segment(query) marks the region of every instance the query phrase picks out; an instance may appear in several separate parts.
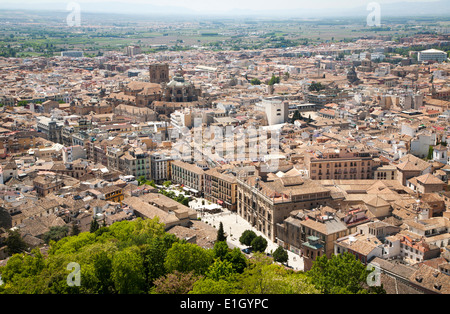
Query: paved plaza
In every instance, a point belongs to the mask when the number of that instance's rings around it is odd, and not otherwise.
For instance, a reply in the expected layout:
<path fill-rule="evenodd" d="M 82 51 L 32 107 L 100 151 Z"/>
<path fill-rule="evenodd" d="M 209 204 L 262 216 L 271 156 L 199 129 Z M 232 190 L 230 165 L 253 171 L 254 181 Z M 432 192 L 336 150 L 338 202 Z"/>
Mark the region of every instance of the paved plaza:
<path fill-rule="evenodd" d="M 223 208 L 220 213 L 210 214 L 205 209 L 215 209 L 220 206 L 216 204 L 210 204 L 205 200 L 205 205 L 202 205 L 202 199 L 201 198 L 193 200 L 189 203 L 190 207 L 197 210 L 202 221 L 209 224 L 218 229 L 220 222 L 222 222 L 224 230 L 227 236 L 227 241 L 230 247 L 237 247 L 241 249 L 246 248 L 246 246 L 239 243 L 239 238 L 245 230 L 253 230 L 258 235 L 262 235 L 267 241 L 268 245 L 265 252 L 269 253 L 276 250 L 278 246 L 260 232 L 250 225 L 251 224 L 234 212 L 232 212 L 227 209 Z M 288 255 L 289 259 L 287 264 L 295 270 L 303 270 L 303 259 L 298 255 L 288 251 Z"/>

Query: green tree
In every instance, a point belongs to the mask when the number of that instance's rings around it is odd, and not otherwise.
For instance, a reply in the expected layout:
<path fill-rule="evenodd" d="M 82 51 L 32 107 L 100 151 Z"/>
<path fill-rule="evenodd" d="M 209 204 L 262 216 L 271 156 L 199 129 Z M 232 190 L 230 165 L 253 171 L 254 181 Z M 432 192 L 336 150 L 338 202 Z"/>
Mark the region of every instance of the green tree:
<path fill-rule="evenodd" d="M 39 275 L 45 267 L 45 261 L 43 256 L 37 248 L 31 250 L 31 254 L 21 254 L 17 253 L 10 257 L 6 265 L 0 268 L 0 272 L 2 277 L 3 285 L 0 286 L 0 294 L 25 294 L 38 293 L 41 291 L 40 287 L 42 284 L 39 279 Z"/>
<path fill-rule="evenodd" d="M 178 271 L 175 270 L 173 273 L 170 273 L 163 277 L 157 279 L 154 283 L 154 287 L 151 289 L 151 293 L 158 294 L 186 294 L 190 292 L 193 288 L 194 283 L 200 278 L 199 276 L 194 274 L 194 270 L 187 273 Z"/>
<path fill-rule="evenodd" d="M 432 160 L 433 158 L 433 154 L 434 150 L 433 146 L 429 146 L 428 154 L 427 156 L 427 160 Z"/>
<path fill-rule="evenodd" d="M 224 260 L 216 259 L 213 264 L 209 267 L 206 273 L 206 277 L 217 281 L 218 280 L 222 279 L 227 280 L 231 280 L 232 277 L 236 274 L 231 263 L 231 262 Z"/>
<path fill-rule="evenodd" d="M 138 185 L 141 186 L 141 185 L 146 184 L 144 183 L 148 180 L 146 180 L 145 176 L 140 176 L 137 181 L 138 181 Z"/>
<path fill-rule="evenodd" d="M 251 245 L 252 249 L 258 252 L 264 252 L 266 249 L 268 244 L 266 239 L 265 238 L 261 236 L 257 236 L 252 240 Z"/>
<path fill-rule="evenodd" d="M 73 223 L 72 226 L 71 230 L 71 234 L 69 235 L 74 236 L 75 236 L 79 234 L 81 232 L 79 227 L 77 223 Z"/>
<path fill-rule="evenodd" d="M 227 257 L 230 251 L 228 246 L 226 242 L 224 241 L 216 241 L 213 248 L 213 256 L 218 259 L 225 260 Z"/>
<path fill-rule="evenodd" d="M 343 253 L 345 254 L 333 255 L 329 260 L 325 254 L 316 258 L 311 269 L 307 273 L 316 287 L 321 293 L 328 294 L 345 294 L 368 293 L 369 291 L 366 282 L 370 271 L 366 269 L 366 267 L 350 253 Z"/>
<path fill-rule="evenodd" d="M 293 115 L 291 121 L 291 123 L 293 123 L 297 120 L 301 120 L 302 118 L 301 114 L 300 114 L 299 110 L 296 110 Z"/>
<path fill-rule="evenodd" d="M 43 238 L 44 242 L 48 244 L 50 240 L 57 241 L 69 235 L 69 228 L 66 224 L 65 226 L 56 226 L 50 227 L 50 229 L 48 232 L 44 233 Z"/>
<path fill-rule="evenodd" d="M 191 291 L 187 292 L 190 294 L 237 294 L 239 291 L 236 282 L 232 281 L 223 280 L 223 279 L 218 280 L 214 280 L 210 278 L 201 278 L 194 283 Z"/>
<path fill-rule="evenodd" d="M 245 230 L 242 234 L 240 238 L 239 239 L 240 243 L 245 245 L 247 246 L 251 246 L 251 241 L 252 243 L 253 239 L 257 237 L 256 233 L 254 231 L 250 230 Z"/>
<path fill-rule="evenodd" d="M 112 278 L 113 267 L 112 264 L 112 259 L 107 252 L 103 251 L 95 255 L 93 264 L 94 268 L 95 275 L 98 281 L 97 293 L 103 294 L 112 293 L 114 290 L 114 286 Z"/>
<path fill-rule="evenodd" d="M 185 197 L 181 202 L 182 205 L 189 207 L 189 198 Z"/>
<path fill-rule="evenodd" d="M 109 227 L 102 227 L 93 233 L 83 232 L 77 235 L 63 238 L 57 242 L 50 240 L 48 253 L 45 260 L 37 249 L 25 254 L 14 254 L 0 270 L 5 283 L 0 288 L 0 293 L 54 294 L 81 293 L 89 294 L 98 293 L 144 293 L 149 291 L 150 265 L 156 269 L 164 263 L 164 254 L 156 255 L 157 247 L 146 256 L 145 248 L 152 245 L 152 240 L 159 239 L 162 247 L 168 250 L 177 239 L 174 235 L 165 233 L 163 224 L 160 224 L 158 219 L 138 219 L 131 221 L 116 222 Z M 70 262 L 76 262 L 80 264 L 81 270 L 81 286 L 68 286 L 67 278 L 71 271 L 66 269 Z M 159 275 L 154 270 L 152 280 Z M 159 274 L 165 274 L 162 266 L 163 272 Z"/>
<path fill-rule="evenodd" d="M 309 294 L 318 293 L 318 291 L 310 281 L 307 276 L 301 273 L 295 273 L 277 264 L 273 264 L 273 260 L 261 253 L 256 253 L 253 259 L 250 260 L 250 265 L 245 269 L 243 273 L 238 276 L 237 285 L 239 288 L 239 293 L 250 294 L 285 294 L 289 293 L 294 294 Z"/>
<path fill-rule="evenodd" d="M 146 244 L 141 247 L 141 251 L 144 258 L 144 265 L 146 277 L 146 282 L 149 287 L 153 286 L 153 282 L 157 279 L 167 274 L 167 271 L 164 264 L 168 251 L 174 243 L 178 241 L 174 235 L 170 234 L 167 234 L 162 237 L 158 237 L 152 238 L 150 242 Z"/>
<path fill-rule="evenodd" d="M 250 81 L 251 85 L 260 85 L 261 83 L 261 82 L 258 78 L 254 78 Z"/>
<path fill-rule="evenodd" d="M 217 234 L 217 238 L 216 241 L 219 242 L 226 241 L 227 237 L 226 238 L 224 231 L 223 224 L 224 223 L 220 222 L 219 227 Z"/>
<path fill-rule="evenodd" d="M 272 85 L 280 83 L 280 77 L 277 77 L 273 74 L 271 78 L 268 82 L 268 85 Z"/>
<path fill-rule="evenodd" d="M 312 82 L 310 86 L 309 87 L 309 91 L 316 91 L 318 92 L 326 88 L 319 82 L 317 84 L 316 82 Z"/>
<path fill-rule="evenodd" d="M 91 221 L 90 228 L 90 232 L 92 233 L 96 232 L 99 228 L 100 227 L 98 222 L 96 218 L 94 217 Z"/>
<path fill-rule="evenodd" d="M 288 254 L 286 250 L 283 247 L 279 246 L 278 247 L 273 253 L 273 255 L 274 261 L 282 263 L 286 263 L 288 260 Z"/>
<path fill-rule="evenodd" d="M 243 253 L 238 249 L 240 248 L 235 248 L 228 252 L 228 253 L 225 258 L 227 261 L 231 262 L 232 266 L 236 273 L 242 273 L 247 266 L 247 259 Z"/>
<path fill-rule="evenodd" d="M 167 187 L 166 188 L 170 187 L 171 184 L 172 186 L 172 182 L 170 181 L 165 181 L 164 183 L 163 181 L 163 186 Z"/>
<path fill-rule="evenodd" d="M 212 250 L 207 250 L 200 247 L 194 244 L 190 243 L 177 243 L 176 241 L 168 251 L 165 262 L 165 266 L 168 272 L 172 272 L 176 270 L 180 272 L 186 272 L 194 271 L 194 274 L 199 275 L 204 274 L 213 261 L 213 255 Z"/>
<path fill-rule="evenodd" d="M 7 247 L 7 252 L 10 256 L 11 255 L 18 253 L 22 253 L 28 250 L 28 246 L 20 234 L 19 231 L 15 230 L 8 230 L 8 236 L 5 242 L 5 243 Z"/>
<path fill-rule="evenodd" d="M 137 247 L 129 247 L 115 254 L 112 263 L 112 281 L 117 292 L 121 294 L 130 294 L 143 293 L 145 285 L 144 262 L 142 257 Z"/>

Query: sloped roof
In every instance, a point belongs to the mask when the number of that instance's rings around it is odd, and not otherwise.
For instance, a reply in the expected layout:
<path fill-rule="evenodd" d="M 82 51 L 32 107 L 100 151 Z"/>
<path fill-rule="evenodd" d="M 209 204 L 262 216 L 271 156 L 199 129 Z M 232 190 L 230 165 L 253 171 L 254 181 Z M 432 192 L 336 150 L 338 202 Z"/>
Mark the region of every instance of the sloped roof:
<path fill-rule="evenodd" d="M 425 264 L 422 264 L 417 271 L 412 274 L 409 278 L 410 281 L 423 287 L 434 292 L 444 294 L 450 294 L 450 276 L 444 274 L 434 268 L 429 266 Z"/>
<path fill-rule="evenodd" d="M 397 165 L 397 167 L 399 170 L 408 171 L 420 171 L 422 170 L 413 163 L 414 162 L 407 161 L 402 163 L 401 163 Z"/>
<path fill-rule="evenodd" d="M 391 205 L 388 202 L 378 195 L 376 195 L 366 201 L 365 203 L 368 205 L 375 207 L 380 207 L 387 206 Z"/>
<path fill-rule="evenodd" d="M 417 181 L 423 184 L 440 184 L 444 185 L 445 183 L 441 180 L 435 176 L 429 173 L 428 173 L 415 178 Z"/>
<path fill-rule="evenodd" d="M 431 164 L 411 154 L 408 154 L 403 157 L 399 159 L 400 163 L 407 162 L 407 161 L 411 162 L 416 166 L 422 171 L 428 168 Z"/>

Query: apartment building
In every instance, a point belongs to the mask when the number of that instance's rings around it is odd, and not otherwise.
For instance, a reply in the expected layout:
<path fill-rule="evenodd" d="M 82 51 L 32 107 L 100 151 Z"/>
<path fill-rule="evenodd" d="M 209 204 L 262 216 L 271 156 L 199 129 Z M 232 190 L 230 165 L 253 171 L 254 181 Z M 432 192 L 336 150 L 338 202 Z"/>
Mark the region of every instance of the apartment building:
<path fill-rule="evenodd" d="M 411 154 L 408 154 L 399 159 L 397 166 L 396 164 L 397 170 L 397 180 L 405 186 L 407 185 L 407 180 L 416 177 L 426 174 L 431 173 L 432 169 L 432 165 L 429 163 Z"/>
<path fill-rule="evenodd" d="M 78 161 L 68 163 L 66 162 L 55 162 L 50 170 L 52 172 L 63 175 L 72 177 L 73 178 L 77 179 L 81 178 L 89 172 L 90 168 L 88 165 L 88 162 L 77 160 Z"/>
<path fill-rule="evenodd" d="M 406 180 L 406 186 L 413 190 L 423 194 L 424 193 L 430 193 L 443 191 L 446 185 L 447 184 L 435 176 L 429 173 L 423 175 Z"/>
<path fill-rule="evenodd" d="M 422 51 L 418 52 L 418 61 L 421 62 L 426 62 L 431 61 L 442 62 L 446 60 L 447 58 L 447 53 L 444 51 L 439 50 L 435 49 L 429 49 Z"/>
<path fill-rule="evenodd" d="M 62 156 L 63 162 L 67 163 L 71 163 L 76 160 L 81 159 L 85 159 L 86 157 L 86 152 L 84 148 L 79 145 L 75 145 L 77 146 L 72 146 L 64 147 L 62 150 Z"/>
<path fill-rule="evenodd" d="M 282 223 L 285 219 L 289 217 L 292 211 L 296 210 L 313 208 L 322 205 L 328 205 L 332 200 L 330 190 L 325 188 L 317 182 L 309 179 L 303 179 L 298 176 L 284 177 L 271 181 L 263 182 L 260 177 L 253 177 L 237 179 L 237 213 L 246 220 L 259 231 L 275 242 L 277 241 L 277 224 Z"/>
<path fill-rule="evenodd" d="M 336 216 L 336 210 L 328 206 L 324 206 L 306 210 L 293 211 L 290 216 L 281 223 L 277 224 L 277 243 L 288 250 L 300 255 L 300 251 L 304 255 L 305 266 L 309 267 L 313 260 L 318 256 L 325 255 L 330 258 L 334 250 L 334 241 L 348 234 L 348 229 L 345 223 L 341 219 Z"/>
<path fill-rule="evenodd" d="M 153 180 L 158 183 L 160 183 L 169 179 L 169 173 L 168 169 L 169 167 L 169 163 L 172 159 L 170 155 L 168 154 L 163 153 L 159 152 L 151 152 L 150 155 L 150 175 L 152 179 Z"/>
<path fill-rule="evenodd" d="M 357 260 L 366 265 L 375 257 L 382 257 L 385 252 L 383 248 L 383 243 L 376 237 L 372 236 L 368 236 L 364 234 L 356 233 L 340 238 L 335 241 L 334 254 L 336 255 L 345 253 L 349 253 L 355 256 Z"/>
<path fill-rule="evenodd" d="M 231 174 L 226 173 L 222 173 L 215 169 L 205 170 L 205 176 L 204 174 L 205 181 L 204 188 L 205 194 L 205 198 L 210 201 L 218 204 L 232 211 L 236 211 L 237 207 L 236 201 L 237 191 L 237 181 L 236 177 Z"/>
<path fill-rule="evenodd" d="M 100 99 L 96 97 L 92 97 L 88 102 L 86 102 L 75 100 L 71 102 L 70 109 L 71 113 L 82 116 L 87 115 L 93 112 L 97 114 L 109 114 L 113 112 L 113 106 L 105 101 Z"/>
<path fill-rule="evenodd" d="M 126 175 L 131 175 L 137 178 L 144 177 L 147 179 L 151 179 L 150 164 L 150 157 L 148 153 L 144 151 L 140 148 L 134 148 L 129 150 L 119 157 L 119 171 L 123 172 Z"/>
<path fill-rule="evenodd" d="M 426 243 L 430 245 L 434 245 L 440 248 L 444 248 L 450 245 L 450 222 L 447 218 L 443 217 L 433 217 L 428 219 L 408 220 L 404 221 L 407 226 L 409 231 L 415 235 L 417 235 L 417 238 L 424 239 Z"/>
<path fill-rule="evenodd" d="M 375 169 L 377 170 L 374 170 L 374 179 L 377 180 L 396 180 L 397 176 L 397 170 L 396 166 L 392 165 L 384 165 L 382 166 Z"/>
<path fill-rule="evenodd" d="M 53 176 L 47 175 L 49 176 L 37 176 L 33 181 L 33 185 L 36 191 L 39 196 L 44 197 L 50 193 L 57 191 L 62 188 L 64 184 L 63 180 L 56 175 L 57 176 Z"/>
<path fill-rule="evenodd" d="M 440 254 L 440 250 L 438 246 L 429 243 L 425 240 L 421 238 L 410 235 L 399 233 L 392 236 L 387 237 L 383 247 L 384 251 L 382 256 L 378 257 L 391 258 L 399 257 L 402 258 L 411 264 L 415 264 L 434 258 L 438 257 Z"/>
<path fill-rule="evenodd" d="M 204 181 L 204 170 L 197 166 L 196 165 L 177 160 L 170 162 L 171 171 L 170 169 L 171 177 L 171 182 L 182 185 L 186 189 L 196 195 L 200 195 L 203 193 Z"/>
<path fill-rule="evenodd" d="M 284 102 L 280 100 L 264 100 L 261 104 L 265 112 L 267 118 L 268 124 L 268 125 L 272 125 L 281 124 L 287 122 L 288 118 L 289 110 L 289 106 L 287 102 Z"/>
<path fill-rule="evenodd" d="M 124 196 L 122 192 L 122 188 L 118 186 L 113 185 L 109 185 L 102 188 L 96 190 L 100 192 L 99 199 L 104 199 L 102 200 L 113 202 L 122 203 Z"/>
<path fill-rule="evenodd" d="M 132 45 L 133 46 L 127 46 L 125 50 L 125 52 L 128 57 L 132 57 L 134 56 L 142 53 L 141 47 L 140 46 L 136 46 Z"/>
<path fill-rule="evenodd" d="M 346 150 L 329 150 L 312 152 L 305 156 L 305 164 L 312 180 L 355 179 L 372 179 L 374 174 L 374 158 L 378 154 L 374 151 L 365 151 L 344 149 Z"/>
<path fill-rule="evenodd" d="M 39 118 L 38 116 L 37 129 L 40 133 L 41 132 L 46 135 L 46 139 L 55 143 L 59 143 L 62 144 L 62 136 L 61 131 L 63 127 L 63 122 L 61 121 L 55 120 L 55 119 L 42 116 L 40 116 Z"/>
<path fill-rule="evenodd" d="M 193 126 L 193 112 L 188 108 L 184 108 L 184 110 L 177 110 L 174 112 L 170 114 L 171 124 L 174 127 L 179 130 L 186 127 L 189 128 Z"/>
<path fill-rule="evenodd" d="M 123 147 L 112 146 L 108 146 L 106 154 L 107 158 L 107 164 L 108 168 L 116 170 L 120 170 L 119 159 L 124 153 L 124 151 Z"/>
<path fill-rule="evenodd" d="M 3 150 L 7 153 L 16 153 L 28 151 L 29 149 L 37 146 L 38 141 L 36 132 L 15 132 L 11 133 L 4 133 L 0 135 L 0 151 Z"/>

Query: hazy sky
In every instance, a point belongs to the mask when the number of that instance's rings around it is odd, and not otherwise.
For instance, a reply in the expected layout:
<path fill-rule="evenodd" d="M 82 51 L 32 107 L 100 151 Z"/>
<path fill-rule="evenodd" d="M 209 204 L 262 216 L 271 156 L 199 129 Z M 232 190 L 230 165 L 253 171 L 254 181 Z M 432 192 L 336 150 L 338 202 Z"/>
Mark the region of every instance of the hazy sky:
<path fill-rule="evenodd" d="M 399 2 L 435 2 L 440 0 L 322 0 L 318 1 L 310 0 L 73 0 L 75 1 L 67 0 L 0 0 L 0 4 L 8 4 L 12 3 L 17 4 L 31 3 L 35 5 L 39 3 L 58 3 L 58 5 L 67 4 L 71 2 L 79 3 L 82 8 L 84 2 L 90 4 L 97 3 L 111 3 L 115 2 L 126 3 L 128 7 L 134 4 L 137 8 L 141 4 L 149 4 L 157 6 L 184 7 L 201 12 L 224 12 L 237 9 L 244 10 L 259 10 L 300 9 L 349 8 L 367 6 L 368 3 L 377 2 L 382 6 L 384 4 Z"/>

